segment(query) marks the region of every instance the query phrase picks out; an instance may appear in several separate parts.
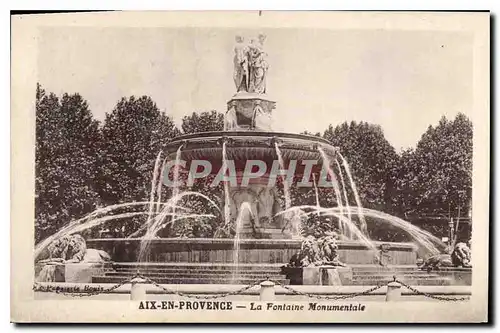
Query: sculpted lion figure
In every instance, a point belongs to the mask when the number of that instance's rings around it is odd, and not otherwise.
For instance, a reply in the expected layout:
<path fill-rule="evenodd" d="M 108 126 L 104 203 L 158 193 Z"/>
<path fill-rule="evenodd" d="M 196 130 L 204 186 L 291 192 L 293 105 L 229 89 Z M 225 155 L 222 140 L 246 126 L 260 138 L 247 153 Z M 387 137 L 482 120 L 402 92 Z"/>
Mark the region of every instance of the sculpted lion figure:
<path fill-rule="evenodd" d="M 333 235 L 327 235 L 327 236 L 320 238 L 318 241 L 320 245 L 322 261 L 321 264 L 323 265 L 338 266 L 345 267 L 346 265 L 339 260 L 338 249 L 337 238 Z"/>
<path fill-rule="evenodd" d="M 319 266 L 324 265 L 345 267 L 345 264 L 339 260 L 337 238 L 333 233 L 316 239 L 315 237 L 311 236 L 306 237 L 302 242 L 300 251 L 292 257 L 288 266 L 291 267 L 298 267 Z"/>
<path fill-rule="evenodd" d="M 87 248 L 85 239 L 80 234 L 76 234 L 72 235 L 67 235 L 53 241 L 47 248 L 41 260 L 37 261 L 40 263 L 54 263 L 58 262 L 67 263 L 92 262 L 103 262 L 111 260 L 110 256 L 105 251 Z"/>
<path fill-rule="evenodd" d="M 86 251 L 86 244 L 85 240 L 82 236 L 77 234 L 78 235 L 67 235 L 56 240 L 50 244 L 47 248 L 46 259 L 41 261 L 51 261 L 74 262 L 78 262 L 82 261 L 85 255 Z"/>
<path fill-rule="evenodd" d="M 434 270 L 438 270 L 443 267 L 462 267 L 467 268 L 471 267 L 471 252 L 469 247 L 464 243 L 457 243 L 454 247 L 450 254 L 448 249 L 448 253 L 434 255 L 426 259 L 420 267 L 420 269 L 430 271 Z"/>
<path fill-rule="evenodd" d="M 471 251 L 469 247 L 465 243 L 461 242 L 456 244 L 452 253 L 451 254 L 451 260 L 454 266 L 467 268 L 471 267 Z"/>
<path fill-rule="evenodd" d="M 439 254 L 431 256 L 430 257 L 426 259 L 420 267 L 421 270 L 426 270 L 429 272 L 433 270 L 438 270 L 443 267 L 453 267 L 452 261 L 451 260 L 451 256 L 448 254 Z"/>
<path fill-rule="evenodd" d="M 71 263 L 102 263 L 111 261 L 109 254 L 101 250 L 87 248 L 85 239 L 80 235 L 76 234 L 74 235 L 67 235 L 57 239 L 48 245 L 46 249 L 37 262 L 37 264 L 41 264 L 41 269 L 35 277 L 36 282 L 56 282 L 56 269 L 60 264 Z"/>

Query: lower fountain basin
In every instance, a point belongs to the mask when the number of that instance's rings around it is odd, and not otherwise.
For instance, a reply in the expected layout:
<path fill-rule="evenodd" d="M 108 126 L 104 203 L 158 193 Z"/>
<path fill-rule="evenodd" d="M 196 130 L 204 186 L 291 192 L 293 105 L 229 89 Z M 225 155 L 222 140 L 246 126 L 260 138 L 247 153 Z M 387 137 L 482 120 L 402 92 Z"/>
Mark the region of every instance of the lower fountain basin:
<path fill-rule="evenodd" d="M 144 261 L 153 262 L 198 263 L 234 263 L 234 239 L 185 238 L 159 238 L 151 240 L 149 253 Z M 347 264 L 371 264 L 378 263 L 375 259 L 375 255 L 380 256 L 385 264 L 396 265 L 416 265 L 416 246 L 411 243 L 391 243 L 375 242 L 377 250 L 376 252 L 360 242 L 352 241 L 339 241 L 339 256 L 341 261 Z M 251 264 L 285 264 L 289 262 L 292 256 L 300 250 L 301 241 L 292 239 L 241 239 L 239 243 L 239 262 Z M 137 262 L 141 239 L 123 238 L 107 238 L 105 239 L 87 239 L 87 246 L 96 249 L 101 249 L 110 254 L 113 261 L 118 262 Z"/>

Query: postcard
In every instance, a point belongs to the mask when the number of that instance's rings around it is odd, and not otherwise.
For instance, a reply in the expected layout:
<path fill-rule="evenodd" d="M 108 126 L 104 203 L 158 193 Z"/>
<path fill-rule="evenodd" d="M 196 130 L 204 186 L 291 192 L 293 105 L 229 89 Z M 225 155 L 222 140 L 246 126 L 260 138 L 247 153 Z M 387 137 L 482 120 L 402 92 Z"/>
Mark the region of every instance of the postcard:
<path fill-rule="evenodd" d="M 11 316 L 12 322 L 259 323 L 476 323 L 488 321 L 490 113 L 490 16 L 488 12 L 164 12 L 159 11 L 20 15 L 12 16 L 12 127 Z"/>

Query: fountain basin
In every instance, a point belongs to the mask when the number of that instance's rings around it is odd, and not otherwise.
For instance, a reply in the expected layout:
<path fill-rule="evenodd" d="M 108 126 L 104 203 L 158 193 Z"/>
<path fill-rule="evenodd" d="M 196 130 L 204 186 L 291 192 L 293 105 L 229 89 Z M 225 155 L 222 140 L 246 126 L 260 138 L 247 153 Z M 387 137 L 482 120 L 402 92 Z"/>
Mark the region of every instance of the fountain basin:
<path fill-rule="evenodd" d="M 234 239 L 184 238 L 159 238 L 151 240 L 150 251 L 147 257 L 146 262 L 203 263 L 234 263 Z M 300 250 L 301 241 L 292 239 L 240 239 L 239 262 L 251 264 L 285 264 L 289 262 L 292 256 Z M 105 239 L 88 239 L 86 244 L 90 247 L 103 250 L 110 254 L 113 261 L 118 262 L 137 262 L 141 239 L 123 238 L 107 238 Z M 375 242 L 377 249 L 377 255 L 381 255 L 380 247 L 383 243 L 383 256 L 388 264 L 395 265 L 416 265 L 416 246 L 411 243 L 389 243 Z M 375 264 L 374 251 L 362 243 L 354 241 L 340 241 L 338 253 L 341 261 L 347 264 Z"/>
<path fill-rule="evenodd" d="M 252 234 L 242 236 L 250 238 L 291 238 L 296 231 L 284 216 L 275 217 L 283 209 L 277 188 L 278 171 L 287 169 L 287 177 L 306 182 L 300 186 L 312 186 L 311 175 L 320 173 L 323 157 L 319 150 L 334 156 L 337 150 L 325 139 L 308 135 L 250 130 L 242 131 L 205 132 L 179 136 L 165 147 L 166 160 L 173 161 L 179 166 L 177 187 L 190 187 L 195 183 L 199 186 L 219 186 L 222 182 L 222 174 L 229 173 L 230 180 L 225 183 L 228 187 L 226 197 L 231 219 L 236 221 L 245 202 L 250 206 L 243 217 L 242 228 L 255 230 Z M 173 164 L 162 171 L 165 183 L 171 186 L 176 176 L 171 173 Z M 276 233 L 268 232 L 273 229 L 282 230 L 291 225 L 293 230 Z M 213 178 L 207 176 L 211 174 L 220 176 Z M 285 200 L 289 196 L 285 192 Z M 325 182 L 329 188 L 330 182 Z M 321 179 L 316 175 L 314 179 Z"/>
<path fill-rule="evenodd" d="M 175 153 L 178 148 L 182 146 L 181 159 L 188 163 L 192 160 L 209 160 L 212 162 L 218 162 L 222 161 L 222 147 L 224 142 L 226 143 L 227 155 L 227 160 L 234 160 L 238 169 L 238 161 L 246 162 L 246 160 L 261 160 L 271 162 L 278 159 L 275 149 L 275 143 L 278 143 L 285 162 L 292 160 L 320 160 L 321 157 L 318 151 L 318 147 L 323 147 L 328 153 L 335 148 L 328 141 L 322 138 L 308 135 L 287 133 L 256 131 L 227 131 L 225 132 L 205 132 L 180 136 L 175 139 L 167 145 L 165 149 L 168 155 L 168 159 L 175 159 Z"/>

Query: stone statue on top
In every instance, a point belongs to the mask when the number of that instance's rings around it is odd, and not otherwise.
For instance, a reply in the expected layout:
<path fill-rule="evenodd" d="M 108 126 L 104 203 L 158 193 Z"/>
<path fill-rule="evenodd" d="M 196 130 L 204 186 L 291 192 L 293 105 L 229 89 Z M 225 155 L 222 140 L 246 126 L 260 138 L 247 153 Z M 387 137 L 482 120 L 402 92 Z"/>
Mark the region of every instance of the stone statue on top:
<path fill-rule="evenodd" d="M 252 38 L 249 44 L 245 43 L 244 38 L 240 36 L 236 36 L 236 44 L 234 50 L 234 73 L 233 77 L 237 92 L 245 92 L 259 94 L 266 94 L 266 77 L 269 66 L 267 60 L 267 55 L 264 49 L 265 35 L 259 33 L 258 38 Z"/>

